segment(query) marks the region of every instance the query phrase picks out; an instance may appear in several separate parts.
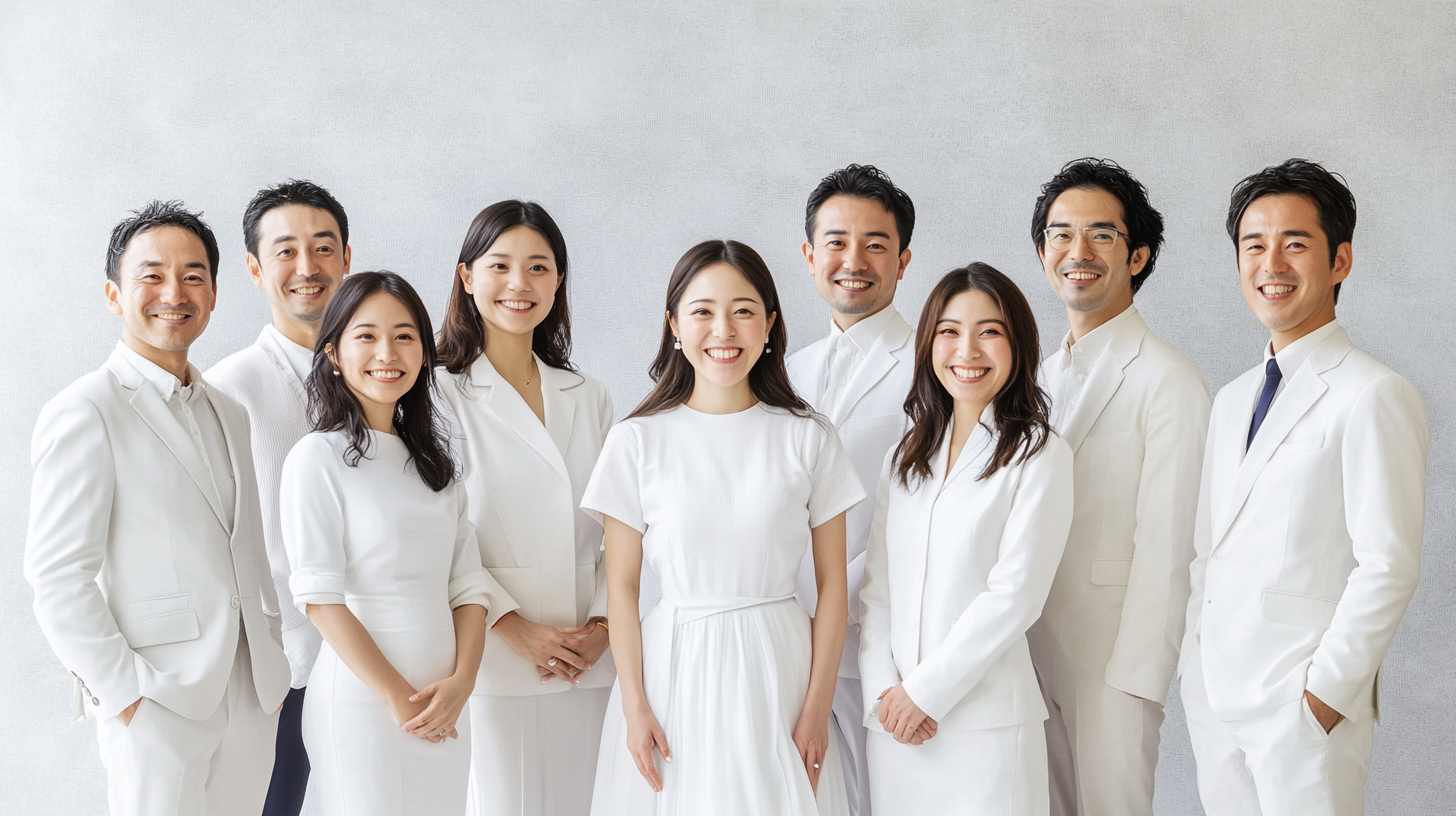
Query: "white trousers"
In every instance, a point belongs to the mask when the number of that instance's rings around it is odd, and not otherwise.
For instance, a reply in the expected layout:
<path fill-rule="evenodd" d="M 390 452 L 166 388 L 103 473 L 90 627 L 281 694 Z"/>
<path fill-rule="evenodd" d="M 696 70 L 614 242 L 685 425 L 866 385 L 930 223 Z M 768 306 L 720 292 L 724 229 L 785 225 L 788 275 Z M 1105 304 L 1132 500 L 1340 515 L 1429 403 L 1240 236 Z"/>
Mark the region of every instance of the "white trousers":
<path fill-rule="evenodd" d="M 1049 715 L 1045 725 L 1049 765 L 1051 812 L 1054 816 L 1153 816 L 1154 777 L 1164 714 L 1162 705 L 1107 686 L 1099 669 L 1094 675 L 1078 677 L 1068 672 L 1056 675 L 1049 671 L 1039 676 Z"/>
<path fill-rule="evenodd" d="M 875 809 L 883 814 L 933 814 L 937 816 L 1048 816 L 1049 802 L 1045 733 L 1041 722 L 995 728 L 968 730 L 940 728 L 936 736 L 918 746 L 902 744 L 882 731 L 869 732 L 867 744 L 872 796 Z"/>
<path fill-rule="evenodd" d="M 223 699 L 214 713 L 206 720 L 190 720 L 145 697 L 127 726 L 116 717 L 96 723 L 100 755 L 107 772 L 110 816 L 256 816 L 262 809 L 272 772 L 278 713 L 262 710 L 252 678 L 251 661 L 245 638 L 240 635 L 232 672 Z"/>
<path fill-rule="evenodd" d="M 469 702 L 472 722 L 470 792 L 466 813 L 472 816 L 586 816 L 590 811 L 604 719 L 612 688 L 579 689 L 535 696 L 473 696 Z"/>
<path fill-rule="evenodd" d="M 1236 721 L 1222 721 L 1210 710 L 1199 663 L 1196 659 L 1182 681 L 1182 696 L 1196 762 L 1200 796 L 1207 816 L 1357 816 L 1363 812 L 1364 789 L 1372 747 L 1373 722 L 1370 717 L 1358 722 L 1342 720 L 1327 734 L 1302 697 L 1257 717 Z"/>
<path fill-rule="evenodd" d="M 860 679 L 838 676 L 832 705 L 831 730 L 838 744 L 849 807 L 849 816 L 871 816 L 870 784 L 866 748 L 868 730 L 863 726 L 864 716 L 862 685 Z"/>

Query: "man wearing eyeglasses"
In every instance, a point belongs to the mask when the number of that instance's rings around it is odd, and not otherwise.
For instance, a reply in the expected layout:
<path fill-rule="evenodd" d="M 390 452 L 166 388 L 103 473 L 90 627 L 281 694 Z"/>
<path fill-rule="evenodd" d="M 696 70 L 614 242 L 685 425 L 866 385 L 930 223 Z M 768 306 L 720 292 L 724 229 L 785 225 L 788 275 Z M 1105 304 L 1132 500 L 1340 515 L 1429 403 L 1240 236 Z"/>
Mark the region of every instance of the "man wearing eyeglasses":
<path fill-rule="evenodd" d="M 1211 406 L 1206 384 L 1192 363 L 1150 331 L 1134 305 L 1134 296 L 1154 271 L 1164 225 L 1139 182 L 1111 160 L 1083 159 L 1069 163 L 1044 186 L 1033 213 L 1032 235 L 1049 284 L 1065 305 L 1070 329 L 1059 351 L 1043 362 L 1040 375 L 1051 400 L 1053 427 L 1075 450 L 1074 517 L 1067 545 L 1041 619 L 1027 634 L 1049 715 L 1046 725 L 1052 815 L 1150 816 L 1163 706 L 1177 663 L 1184 625 L 1202 456 Z"/>

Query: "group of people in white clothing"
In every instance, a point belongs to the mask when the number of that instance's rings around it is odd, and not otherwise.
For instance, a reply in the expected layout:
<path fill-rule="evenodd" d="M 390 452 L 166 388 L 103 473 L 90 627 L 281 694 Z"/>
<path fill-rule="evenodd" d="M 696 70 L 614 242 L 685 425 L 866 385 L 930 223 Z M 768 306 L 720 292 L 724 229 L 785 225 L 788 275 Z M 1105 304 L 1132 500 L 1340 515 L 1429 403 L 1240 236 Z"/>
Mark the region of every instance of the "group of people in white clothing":
<path fill-rule="evenodd" d="M 1428 431 L 1420 396 L 1404 378 L 1357 349 L 1334 317 L 1340 285 L 1352 269 L 1355 201 L 1341 177 L 1300 158 L 1263 169 L 1234 186 L 1227 221 L 1244 300 L 1270 333 L 1261 364 L 1210 396 L 1199 370 L 1146 326 L 1133 299 L 1155 270 L 1164 224 L 1142 184 L 1113 161 L 1079 158 L 1046 182 L 1033 208 L 1031 241 L 1070 324 L 1059 350 L 1043 361 L 1034 313 L 1015 281 L 983 262 L 941 276 L 912 327 L 894 307 L 916 217 L 910 197 L 874 166 L 851 165 L 827 175 L 807 200 L 803 258 L 832 316 L 828 336 L 791 355 L 776 280 L 755 249 L 728 239 L 692 246 L 670 274 L 650 394 L 619 423 L 607 388 L 572 364 L 567 244 L 541 205 L 508 199 L 481 210 L 467 231 L 438 333 L 414 287 L 391 271 L 351 273 L 348 216 L 327 189 L 297 180 L 260 190 L 243 216 L 247 268 L 273 314 L 256 342 L 202 373 L 187 360 L 216 303 L 217 243 L 208 225 L 177 202 L 152 202 L 114 228 L 106 260 L 106 302 L 123 329 L 109 360 L 46 404 L 33 434 L 34 483 L 25 564 L 41 629 L 72 678 L 76 715 L 95 719 L 112 814 L 298 814 L 310 787 L 324 813 L 520 816 L 987 814 L 1150 815 L 1164 701 L 1178 677 L 1208 814 L 1360 814 L 1383 659 L 1418 580 Z M 661 600 L 639 615 L 644 566 L 660 579 Z"/>

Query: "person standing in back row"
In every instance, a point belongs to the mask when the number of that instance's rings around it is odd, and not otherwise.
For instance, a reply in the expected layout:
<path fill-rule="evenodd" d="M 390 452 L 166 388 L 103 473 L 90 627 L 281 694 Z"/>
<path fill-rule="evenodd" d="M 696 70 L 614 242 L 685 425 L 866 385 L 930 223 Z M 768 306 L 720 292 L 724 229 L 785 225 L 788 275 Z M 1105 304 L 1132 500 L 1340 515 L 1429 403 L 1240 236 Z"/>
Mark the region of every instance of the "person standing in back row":
<path fill-rule="evenodd" d="M 874 166 L 852 164 L 825 177 L 810 195 L 806 210 L 804 256 L 820 294 L 831 309 L 830 335 L 800 350 L 785 360 L 795 391 L 835 425 L 861 485 L 876 485 L 886 453 L 899 442 L 905 430 L 904 403 L 910 389 L 914 365 L 914 331 L 893 306 L 896 288 L 911 258 L 909 246 L 915 218 L 913 201 Z M 860 589 L 874 505 L 864 501 L 849 511 L 847 522 L 849 622 L 834 696 L 832 726 L 842 754 L 851 815 L 869 816 L 871 810 L 865 749 L 867 736 L 859 670 Z M 817 605 L 812 558 L 805 558 L 800 574 L 797 596 L 812 616 Z"/>
<path fill-rule="evenodd" d="M 315 342 L 324 311 L 349 270 L 351 255 L 346 212 L 328 191 L 309 181 L 294 180 L 258 191 L 245 210 L 243 224 L 247 266 L 253 285 L 266 294 L 272 317 L 254 344 L 223 359 L 204 374 L 208 382 L 247 408 L 264 526 L 263 532 L 275 587 L 280 600 L 284 649 L 290 661 L 292 684 L 280 716 L 273 773 L 262 816 L 297 816 L 302 809 L 310 768 L 300 728 L 306 684 L 323 640 L 317 629 L 294 604 L 287 584 L 290 571 L 279 520 L 279 487 L 284 461 L 293 446 L 311 431 L 305 382 L 312 365 Z"/>
<path fill-rule="evenodd" d="M 1241 291 L 1252 312 L 1270 332 L 1261 363 L 1220 390 L 1214 404 L 1203 469 L 1180 677 L 1203 806 L 1209 816 L 1358 816 L 1372 748 L 1380 666 L 1417 584 L 1423 531 L 1428 425 L 1419 393 L 1406 379 L 1355 347 L 1335 316 L 1339 290 L 1352 268 L 1356 202 L 1343 181 L 1318 164 L 1295 158 L 1241 180 L 1231 197 L 1226 230 L 1236 246 Z"/>
<path fill-rule="evenodd" d="M 1154 272 L 1164 227 L 1143 186 L 1124 169 L 1106 160 L 1082 159 L 1067 164 L 1043 189 L 1033 214 L 1032 236 L 1051 288 L 1065 304 L 1070 328 L 1059 350 L 1042 363 L 1041 376 L 1052 403 L 1052 425 L 1075 452 L 1074 513 L 1069 539 L 1041 619 L 1027 634 L 1049 713 L 1046 723 L 1053 816 L 1151 816 L 1163 705 L 1176 667 L 1186 604 L 1199 471 L 1210 406 L 1206 384 L 1192 363 L 1150 331 L 1134 304 L 1134 296 Z"/>

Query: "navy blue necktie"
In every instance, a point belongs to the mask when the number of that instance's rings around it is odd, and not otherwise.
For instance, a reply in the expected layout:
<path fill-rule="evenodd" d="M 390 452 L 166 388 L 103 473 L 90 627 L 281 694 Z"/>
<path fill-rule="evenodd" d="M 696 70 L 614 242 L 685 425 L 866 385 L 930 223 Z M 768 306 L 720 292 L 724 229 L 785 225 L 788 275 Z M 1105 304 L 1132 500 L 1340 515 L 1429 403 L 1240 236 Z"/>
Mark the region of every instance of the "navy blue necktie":
<path fill-rule="evenodd" d="M 1282 373 L 1278 367 L 1276 359 L 1271 357 L 1266 364 L 1266 378 L 1253 417 L 1246 443 L 1246 450 L 1250 447 L 1260 427 L 1265 419 L 1282 377 Z"/>

